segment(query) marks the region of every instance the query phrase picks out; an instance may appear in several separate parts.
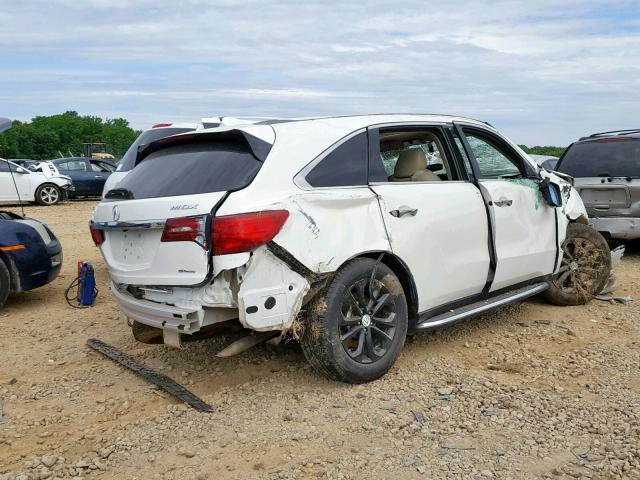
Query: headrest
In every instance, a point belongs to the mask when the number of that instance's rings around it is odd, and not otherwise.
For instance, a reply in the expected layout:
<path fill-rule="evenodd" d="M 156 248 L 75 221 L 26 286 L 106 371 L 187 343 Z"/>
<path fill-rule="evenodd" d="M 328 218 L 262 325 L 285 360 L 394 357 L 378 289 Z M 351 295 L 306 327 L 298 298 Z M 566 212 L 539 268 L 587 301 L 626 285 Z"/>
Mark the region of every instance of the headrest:
<path fill-rule="evenodd" d="M 427 169 L 427 160 L 422 148 L 409 148 L 409 149 L 402 151 L 399 157 L 394 170 L 394 177 L 401 178 L 411 177 L 413 175 L 418 171 Z"/>

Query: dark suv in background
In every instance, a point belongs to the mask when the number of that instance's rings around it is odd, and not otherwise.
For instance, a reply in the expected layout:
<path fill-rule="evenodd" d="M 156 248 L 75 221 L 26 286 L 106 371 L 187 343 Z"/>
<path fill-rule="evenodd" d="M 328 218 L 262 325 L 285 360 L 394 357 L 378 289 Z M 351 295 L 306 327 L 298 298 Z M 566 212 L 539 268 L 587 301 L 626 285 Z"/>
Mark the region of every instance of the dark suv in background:
<path fill-rule="evenodd" d="M 640 238 L 640 129 L 598 133 L 582 138 L 568 147 L 556 166 L 557 171 L 570 175 L 575 179 L 574 186 L 580 194 L 587 210 L 593 226 L 602 233 L 614 239 L 631 240 Z"/>

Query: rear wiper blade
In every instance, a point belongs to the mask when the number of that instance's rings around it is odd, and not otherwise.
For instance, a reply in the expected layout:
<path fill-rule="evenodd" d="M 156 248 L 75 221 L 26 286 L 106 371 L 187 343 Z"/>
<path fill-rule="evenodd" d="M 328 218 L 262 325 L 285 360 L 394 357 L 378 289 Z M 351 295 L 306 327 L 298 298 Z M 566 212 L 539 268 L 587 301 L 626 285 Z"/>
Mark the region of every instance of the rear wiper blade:
<path fill-rule="evenodd" d="M 112 199 L 134 199 L 133 192 L 125 188 L 117 188 L 111 190 L 106 193 L 105 198 Z"/>

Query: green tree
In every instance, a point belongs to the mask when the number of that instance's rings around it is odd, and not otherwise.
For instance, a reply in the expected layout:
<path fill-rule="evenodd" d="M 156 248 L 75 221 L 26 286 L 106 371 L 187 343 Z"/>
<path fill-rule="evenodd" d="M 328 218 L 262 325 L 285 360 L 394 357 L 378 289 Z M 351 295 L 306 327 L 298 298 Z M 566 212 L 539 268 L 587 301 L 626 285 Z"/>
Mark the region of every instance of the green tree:
<path fill-rule="evenodd" d="M 95 116 L 80 116 L 76 111 L 68 111 L 61 114 L 46 116 L 36 116 L 29 122 L 15 121 L 11 129 L 0 135 L 0 157 L 9 158 L 30 158 L 40 160 L 57 158 L 61 156 L 81 156 L 83 143 L 106 143 L 108 152 L 119 158 L 123 155 L 140 133 L 130 127 L 127 120 L 120 118 L 104 120 Z"/>
<path fill-rule="evenodd" d="M 539 155 L 543 155 L 559 157 L 563 154 L 567 147 L 547 146 L 539 146 L 529 147 L 525 145 L 519 145 L 526 153 L 530 154 Z"/>

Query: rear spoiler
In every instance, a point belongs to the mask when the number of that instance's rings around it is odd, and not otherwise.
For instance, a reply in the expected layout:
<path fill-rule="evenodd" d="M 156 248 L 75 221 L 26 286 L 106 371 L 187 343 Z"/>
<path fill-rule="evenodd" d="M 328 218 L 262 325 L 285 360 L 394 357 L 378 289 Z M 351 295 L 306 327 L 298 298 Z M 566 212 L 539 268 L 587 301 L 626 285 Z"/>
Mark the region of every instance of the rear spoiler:
<path fill-rule="evenodd" d="M 139 146 L 136 161 L 136 165 L 153 152 L 181 143 L 190 143 L 215 141 L 228 142 L 242 142 L 248 149 L 260 162 L 264 162 L 273 145 L 265 141 L 242 130 L 236 129 L 222 131 L 195 133 L 185 133 L 171 136 L 160 139 L 151 143 Z"/>

